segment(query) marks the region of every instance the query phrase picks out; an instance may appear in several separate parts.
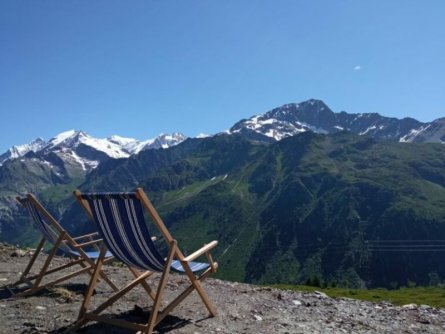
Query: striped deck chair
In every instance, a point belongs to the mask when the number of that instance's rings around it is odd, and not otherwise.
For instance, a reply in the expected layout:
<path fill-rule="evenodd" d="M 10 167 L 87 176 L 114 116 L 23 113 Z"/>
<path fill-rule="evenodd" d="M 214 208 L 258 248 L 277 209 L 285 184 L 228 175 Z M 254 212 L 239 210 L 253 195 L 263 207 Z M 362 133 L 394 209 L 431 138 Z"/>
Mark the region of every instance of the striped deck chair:
<path fill-rule="evenodd" d="M 90 218 L 94 221 L 104 241 L 104 245 L 101 251 L 96 270 L 91 279 L 90 285 L 79 313 L 78 320 L 69 331 L 74 331 L 78 329 L 90 320 L 99 321 L 134 330 L 140 333 L 152 333 L 155 326 L 192 292 L 196 290 L 211 316 L 216 316 L 216 311 L 202 287 L 201 282 L 217 269 L 217 263 L 211 258 L 210 250 L 217 245 L 217 241 L 213 241 L 190 255 L 184 256 L 147 196 L 142 189 L 138 188 L 134 193 L 107 193 L 81 194 L 77 189 L 74 193 Z M 97 274 L 101 267 L 101 261 L 107 247 L 115 256 L 133 271 L 137 270 L 135 279 L 94 310 L 88 312 L 88 307 L 96 282 Z M 139 284 L 153 301 L 153 305 L 147 322 L 143 324 L 134 323 L 101 315 L 99 314 Z M 170 272 L 185 274 L 190 280 L 190 285 L 171 302 L 160 311 L 163 294 Z M 152 240 L 144 214 L 144 209 L 146 210 L 168 245 L 168 254 L 163 254 L 156 246 Z M 145 280 L 156 272 L 161 273 L 160 280 L 155 293 Z M 207 263 L 196 262 L 192 261 L 205 254 L 207 258 Z"/>
<path fill-rule="evenodd" d="M 73 238 L 72 238 L 43 206 L 39 202 L 32 194 L 28 194 L 23 198 L 17 197 L 17 201 L 26 209 L 32 218 L 34 225 L 42 234 L 42 238 L 37 247 L 26 268 L 17 282 L 7 286 L 8 290 L 15 296 L 24 296 L 32 294 L 47 287 L 55 285 L 83 273 L 93 274 L 95 263 L 99 256 L 99 251 L 85 251 L 84 248 L 87 249 L 96 246 L 103 241 L 99 239 L 94 239 L 98 234 L 98 232 Z M 30 272 L 39 254 L 43 252 L 44 246 L 47 242 L 52 245 L 47 258 L 41 268 L 39 273 L 35 275 L 30 275 Z M 43 281 L 48 275 L 53 274 L 73 266 L 78 264 L 81 268 L 76 271 L 68 273 L 58 278 L 53 278 L 48 282 Z M 67 263 L 50 269 L 51 262 L 58 251 L 67 256 Z M 113 290 L 118 291 L 117 287 L 107 276 L 103 271 L 99 271 L 99 275 Z M 110 262 L 113 258 L 112 254 L 109 252 L 104 254 L 105 262 Z M 19 287 L 25 284 L 28 288 L 24 290 Z M 20 292 L 14 293 L 14 288 L 19 288 Z"/>

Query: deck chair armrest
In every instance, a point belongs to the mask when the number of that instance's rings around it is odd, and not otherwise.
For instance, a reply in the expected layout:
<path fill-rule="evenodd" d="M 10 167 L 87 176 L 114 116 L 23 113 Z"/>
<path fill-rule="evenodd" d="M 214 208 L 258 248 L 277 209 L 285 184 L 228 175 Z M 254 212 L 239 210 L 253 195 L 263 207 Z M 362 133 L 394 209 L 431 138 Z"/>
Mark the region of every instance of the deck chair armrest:
<path fill-rule="evenodd" d="M 186 261 L 191 261 L 206 253 L 216 246 L 217 246 L 218 242 L 218 241 L 215 240 L 205 245 L 201 248 L 183 259 Z"/>
<path fill-rule="evenodd" d="M 89 234 L 80 236 L 73 238 L 72 239 L 76 241 L 78 240 L 90 238 L 97 236 L 99 233 L 97 232 L 96 232 Z"/>
<path fill-rule="evenodd" d="M 81 248 L 92 245 L 96 244 L 100 242 L 102 242 L 103 239 L 95 239 L 97 240 L 93 240 L 78 244 L 74 245 L 75 248 Z"/>

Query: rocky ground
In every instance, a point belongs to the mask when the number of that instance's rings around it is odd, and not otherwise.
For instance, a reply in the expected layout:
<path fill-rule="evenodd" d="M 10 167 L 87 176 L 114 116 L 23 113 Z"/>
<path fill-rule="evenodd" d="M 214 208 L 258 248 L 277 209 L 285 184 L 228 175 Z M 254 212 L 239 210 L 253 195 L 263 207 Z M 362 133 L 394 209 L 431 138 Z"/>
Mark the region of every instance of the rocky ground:
<path fill-rule="evenodd" d="M 439 309 L 426 306 L 407 305 L 403 307 L 398 307 L 388 303 L 373 303 L 344 298 L 330 298 L 322 293 L 310 293 L 286 291 L 212 279 L 207 279 L 203 285 L 219 312 L 218 317 L 208 318 L 206 310 L 196 293 L 193 293 L 158 326 L 155 333 L 361 333 L 445 333 L 445 309 Z M 15 281 L 30 259 L 30 252 L 25 252 L 4 244 L 0 244 L 0 333 L 61 333 L 75 321 L 89 279 L 86 275 L 80 276 L 61 286 L 45 290 L 35 296 L 20 298 L 12 298 L 5 286 Z M 110 315 L 128 319 L 138 319 L 141 323 L 147 320 L 151 304 L 142 289 L 137 288 L 107 310 Z M 84 326 L 78 333 L 105 333 L 110 334 L 131 333 L 131 331 L 92 322 Z M 170 300 L 188 284 L 184 276 L 172 275 L 166 290 L 166 300 Z M 131 277 L 126 268 L 107 267 L 107 272 L 120 287 Z M 101 282 L 97 288 L 94 297 L 95 302 L 99 303 L 111 294 L 109 287 Z M 45 256 L 39 256 L 37 266 L 43 263 Z M 159 275 L 147 281 L 155 285 Z M 58 258 L 55 263 L 61 263 L 64 259 Z"/>

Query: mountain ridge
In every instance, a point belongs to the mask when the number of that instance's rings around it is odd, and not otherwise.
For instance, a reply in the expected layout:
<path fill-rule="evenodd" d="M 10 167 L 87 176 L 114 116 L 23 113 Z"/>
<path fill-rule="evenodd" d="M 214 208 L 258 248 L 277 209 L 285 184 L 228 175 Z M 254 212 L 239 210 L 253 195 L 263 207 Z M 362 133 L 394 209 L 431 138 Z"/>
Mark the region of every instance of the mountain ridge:
<path fill-rule="evenodd" d="M 400 119 L 393 117 L 383 116 L 377 113 L 348 113 L 344 111 L 333 112 L 322 100 L 311 99 L 297 103 L 288 103 L 261 114 L 257 114 L 249 118 L 238 121 L 225 133 L 240 133 L 263 141 L 272 140 L 278 140 L 307 131 L 325 134 L 346 130 L 361 135 L 366 135 L 381 139 L 404 142 L 436 142 L 445 143 L 445 117 L 424 123 L 413 118 L 407 117 Z M 7 160 L 21 157 L 31 151 L 37 153 L 43 150 L 49 151 L 71 138 L 76 137 L 82 142 L 101 151 L 111 158 L 126 158 L 143 150 L 154 148 L 167 148 L 181 142 L 188 137 L 178 132 L 167 134 L 161 134 L 153 139 L 141 140 L 113 135 L 105 139 L 95 138 L 80 130 L 68 130 L 57 135 L 47 142 L 40 137 L 24 145 L 15 145 L 0 155 L 0 166 Z"/>
<path fill-rule="evenodd" d="M 310 99 L 299 103 L 290 103 L 271 110 L 263 114 L 253 116 L 238 122 L 230 129 L 228 133 L 236 133 L 240 132 L 253 138 L 255 134 L 262 134 L 274 140 L 278 140 L 307 131 L 311 131 L 323 134 L 327 134 L 345 130 L 360 135 L 367 135 L 379 139 L 408 142 L 445 142 L 445 130 L 442 123 L 434 127 L 434 133 L 426 132 L 430 127 L 440 121 L 440 119 L 427 123 L 423 123 L 412 118 L 398 118 L 382 116 L 377 113 L 364 113 L 356 114 L 343 111 L 335 113 L 321 100 Z"/>
<path fill-rule="evenodd" d="M 90 146 L 91 148 L 103 153 L 112 158 L 126 158 L 141 151 L 148 149 L 167 148 L 181 142 L 187 138 L 185 135 L 177 132 L 170 134 L 161 134 L 154 138 L 142 141 L 133 138 L 129 138 L 113 135 L 105 139 L 93 137 L 81 130 L 69 130 L 58 134 L 52 138 L 47 142 L 41 138 L 36 139 L 27 144 L 13 146 L 4 153 L 0 155 L 0 166 L 7 160 L 19 158 L 24 156 L 30 152 L 46 154 L 56 151 L 61 151 L 74 150 L 80 145 Z"/>
<path fill-rule="evenodd" d="M 46 154 L 29 152 L 19 159 L 8 160 L 0 168 L 0 237 L 13 243 L 32 244 L 35 238 L 29 220 L 13 203 L 15 195 L 34 192 L 50 210 L 57 213 L 65 227 L 80 232 L 92 226 L 81 222 L 83 217 L 70 192 L 76 187 L 84 191 L 131 191 L 139 185 L 146 190 L 175 237 L 185 244 L 185 251 L 198 247 L 210 237 L 221 241 L 221 277 L 233 280 L 260 283 L 292 282 L 299 283 L 317 279 L 326 283 L 356 287 L 406 285 L 408 280 L 428 285 L 430 275 L 445 279 L 445 272 L 440 265 L 440 258 L 433 256 L 426 259 L 417 253 L 401 258 L 394 252 L 379 258 L 375 252 L 382 250 L 377 241 L 382 239 L 409 240 L 415 236 L 424 240 L 445 239 L 444 213 L 445 193 L 445 146 L 439 143 L 403 142 L 402 137 L 421 122 L 410 119 L 401 120 L 382 118 L 377 114 L 360 114 L 334 113 L 321 101 L 314 100 L 296 105 L 290 104 L 237 123 L 233 131 L 203 138 L 189 138 L 176 145 L 160 150 L 144 150 L 127 158 L 112 159 L 103 152 L 101 157 L 77 139 L 86 135 L 79 132 L 62 134 Z M 442 123 L 440 119 L 410 135 L 441 139 Z M 88 170 L 79 166 L 73 152 L 85 158 L 103 159 L 98 165 Z M 67 137 L 79 144 L 74 152 L 59 146 Z M 132 142 L 115 135 L 112 140 L 123 146 Z M 278 134 L 282 140 L 276 140 L 273 134 Z M 345 131 L 346 126 L 357 131 Z"/>

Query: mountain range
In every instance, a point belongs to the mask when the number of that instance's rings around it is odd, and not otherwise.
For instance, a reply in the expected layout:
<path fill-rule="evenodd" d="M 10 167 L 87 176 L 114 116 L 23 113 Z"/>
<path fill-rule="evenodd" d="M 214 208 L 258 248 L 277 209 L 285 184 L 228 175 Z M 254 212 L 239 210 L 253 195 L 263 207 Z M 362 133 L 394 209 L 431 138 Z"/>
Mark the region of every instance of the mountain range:
<path fill-rule="evenodd" d="M 423 123 L 411 118 L 398 119 L 382 116 L 377 113 L 366 113 L 356 114 L 344 112 L 334 113 L 323 101 L 313 99 L 300 103 L 287 104 L 262 114 L 238 122 L 230 129 L 228 133 L 236 133 L 240 132 L 254 139 L 259 133 L 274 140 L 278 140 L 307 131 L 324 134 L 330 134 L 345 130 L 360 135 L 367 135 L 377 139 L 404 142 L 445 142 L 445 118 L 441 118 L 428 123 Z"/>
<path fill-rule="evenodd" d="M 287 104 L 262 114 L 239 121 L 226 132 L 230 134 L 241 133 L 252 139 L 258 138 L 263 141 L 272 140 L 278 140 L 307 131 L 324 134 L 329 134 L 345 130 L 360 135 L 367 135 L 377 139 L 404 142 L 445 142 L 445 118 L 441 118 L 428 123 L 423 123 L 411 118 L 398 119 L 382 116 L 377 113 L 371 113 L 353 114 L 344 112 L 334 113 L 323 101 L 311 99 L 300 103 Z M 46 143 L 42 138 L 38 138 L 27 144 L 14 146 L 0 155 L 0 166 L 7 160 L 16 159 L 32 152 L 41 157 L 54 153 L 58 154 L 62 159 L 76 161 L 84 170 L 88 171 L 96 167 L 101 162 L 109 158 L 126 158 L 147 149 L 167 148 L 180 143 L 188 137 L 180 133 L 163 134 L 153 139 L 141 141 L 136 139 L 122 137 L 115 135 L 105 139 L 94 138 L 82 131 L 70 130 L 57 135 Z"/>
<path fill-rule="evenodd" d="M 262 114 L 239 121 L 226 132 L 230 134 L 242 133 L 250 138 L 259 138 L 263 141 L 272 140 L 278 140 L 307 131 L 324 134 L 329 134 L 345 130 L 360 135 L 367 135 L 377 139 L 404 142 L 445 142 L 445 118 L 440 118 L 431 122 L 423 123 L 412 118 L 399 119 L 382 116 L 377 113 L 365 113 L 357 114 L 344 112 L 334 113 L 323 101 L 311 99 L 300 103 L 287 104 Z M 122 137 L 115 135 L 105 139 L 94 138 L 82 131 L 70 130 L 57 135 L 46 143 L 42 138 L 38 138 L 27 144 L 14 146 L 0 155 L 0 165 L 9 160 L 21 157 L 32 151 L 42 156 L 52 153 L 62 154 L 66 156 L 70 155 L 86 170 L 90 170 L 108 158 L 126 158 L 147 149 L 167 148 L 184 141 L 187 137 L 181 133 L 163 134 L 153 139 L 142 141 L 136 139 Z"/>
<path fill-rule="evenodd" d="M 205 138 L 186 138 L 178 134 L 164 137 L 168 142 L 158 141 L 155 147 L 164 149 L 151 149 L 140 142 L 115 136 L 105 140 L 95 139 L 80 131 L 65 132 L 45 143 L 41 138 L 26 146 L 16 147 L 0 167 L 0 239 L 24 245 L 35 243 L 36 234 L 26 216 L 14 203 L 14 196 L 30 191 L 35 193 L 69 230 L 83 233 L 92 227 L 85 220 L 81 211 L 72 198 L 71 191 L 77 187 L 85 191 L 121 191 L 143 186 L 149 193 L 169 228 L 187 249 L 192 249 L 206 240 L 214 238 L 220 240 L 219 255 L 221 278 L 259 283 L 300 283 L 316 278 L 326 282 L 356 287 L 402 285 L 408 280 L 427 284 L 432 274 L 445 279 L 445 269 L 441 269 L 440 244 L 431 244 L 419 249 L 413 246 L 415 240 L 445 240 L 445 155 L 443 119 L 422 123 L 410 118 L 400 120 L 373 114 L 333 113 L 321 100 L 311 100 L 296 104 L 289 104 L 239 122 L 227 131 Z M 385 248 L 385 241 L 405 240 L 404 248 Z M 397 253 L 396 249 L 409 251 Z"/>
<path fill-rule="evenodd" d="M 148 149 L 168 148 L 181 142 L 187 138 L 182 133 L 164 134 L 152 139 L 141 141 L 131 138 L 127 138 L 114 135 L 105 139 L 101 139 L 95 138 L 82 131 L 70 130 L 57 135 L 46 143 L 42 138 L 38 138 L 27 144 L 14 146 L 4 153 L 0 155 L 0 165 L 8 160 L 15 159 L 25 156 L 29 153 L 33 153 L 32 156 L 37 156 L 43 160 L 48 156 L 52 154 L 56 154 L 64 160 L 70 160 L 79 164 L 83 170 L 88 171 L 96 167 L 101 162 L 109 158 L 126 158 L 141 151 Z"/>

